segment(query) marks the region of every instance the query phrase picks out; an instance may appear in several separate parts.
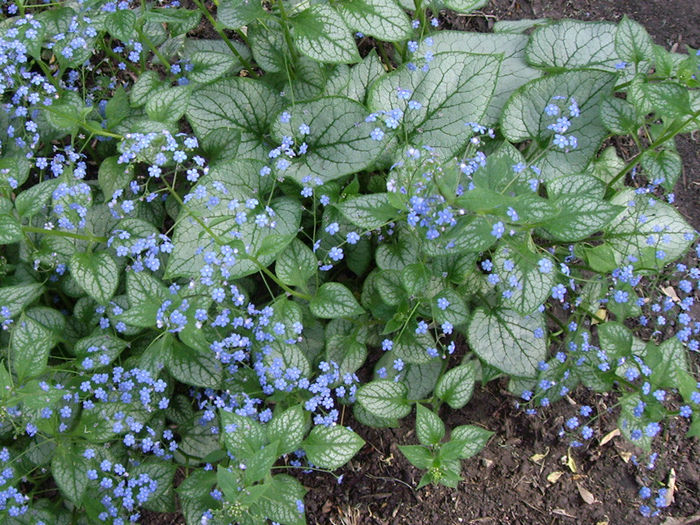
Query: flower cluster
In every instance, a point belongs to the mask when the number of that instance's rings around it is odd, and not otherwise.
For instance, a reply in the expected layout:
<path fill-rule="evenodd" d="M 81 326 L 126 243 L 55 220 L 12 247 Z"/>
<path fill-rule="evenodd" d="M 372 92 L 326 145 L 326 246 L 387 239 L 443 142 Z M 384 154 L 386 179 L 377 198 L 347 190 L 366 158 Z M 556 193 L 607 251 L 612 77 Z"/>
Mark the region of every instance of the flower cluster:
<path fill-rule="evenodd" d="M 6 153 L 18 150 L 30 159 L 39 141 L 38 125 L 36 120 L 38 115 L 38 108 L 51 105 L 58 96 L 53 80 L 33 70 L 30 66 L 31 56 L 36 51 L 28 49 L 28 43 L 38 39 L 43 29 L 42 24 L 28 14 L 16 20 L 0 39 L 0 99 L 2 110 L 9 119 L 6 132 L 7 141 L 0 141 L 0 152 Z M 18 181 L 14 174 L 0 173 L 1 178 L 14 189 L 25 180 Z"/>

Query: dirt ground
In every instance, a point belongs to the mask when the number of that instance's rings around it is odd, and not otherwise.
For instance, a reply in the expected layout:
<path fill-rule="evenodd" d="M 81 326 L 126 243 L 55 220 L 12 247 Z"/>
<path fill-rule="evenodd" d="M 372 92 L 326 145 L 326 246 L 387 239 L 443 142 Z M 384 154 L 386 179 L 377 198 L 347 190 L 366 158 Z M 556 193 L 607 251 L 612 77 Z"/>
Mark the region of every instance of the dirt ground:
<path fill-rule="evenodd" d="M 624 525 L 659 523 L 670 525 L 700 523 L 700 443 L 682 438 L 685 428 L 667 429 L 655 448 L 663 451 L 653 474 L 659 482 L 666 482 L 673 469 L 676 479 L 675 501 L 660 518 L 644 519 L 637 510 L 642 471 L 629 461 L 634 451 L 618 436 L 601 445 L 598 439 L 586 447 L 569 452 L 566 443 L 556 433 L 577 408 L 563 401 L 537 416 L 526 416 L 514 407 L 514 399 L 505 392 L 505 385 L 496 382 L 476 391 L 473 399 L 463 410 L 446 413 L 448 427 L 474 423 L 496 433 L 482 453 L 463 463 L 463 480 L 456 490 L 428 487 L 417 492 L 413 490 L 421 474 L 402 457 L 396 445 L 416 442 L 410 416 L 400 428 L 376 430 L 358 426 L 354 427 L 368 443 L 341 473 L 345 476 L 341 485 L 330 475 L 314 473 L 299 477 L 310 490 L 305 501 L 310 524 L 351 525 L 439 525 L 480 524 L 485 525 L 520 524 Z M 494 0 L 477 16 L 440 15 L 443 24 L 452 28 L 488 31 L 496 20 L 546 17 L 617 21 L 625 14 L 645 25 L 659 45 L 700 47 L 700 0 Z M 684 161 L 684 173 L 675 191 L 677 206 L 695 228 L 700 229 L 700 137 L 679 138 L 677 147 Z M 595 422 L 597 435 L 604 436 L 615 428 L 615 414 L 605 413 L 612 400 L 604 396 L 592 398 L 580 392 L 572 398 L 593 405 L 604 415 Z M 161 525 L 182 523 L 181 517 L 160 515 L 146 522 Z"/>

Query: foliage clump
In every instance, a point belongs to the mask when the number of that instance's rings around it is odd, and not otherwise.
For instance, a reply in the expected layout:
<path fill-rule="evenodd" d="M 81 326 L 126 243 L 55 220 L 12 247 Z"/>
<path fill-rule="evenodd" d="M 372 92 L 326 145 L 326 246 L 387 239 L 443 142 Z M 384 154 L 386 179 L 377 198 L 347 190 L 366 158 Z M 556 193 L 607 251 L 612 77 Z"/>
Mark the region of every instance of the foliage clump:
<path fill-rule="evenodd" d="M 493 432 L 470 424 L 447 430 L 439 414 L 443 405 L 456 410 L 468 404 L 475 386 L 504 376 L 528 413 L 549 405 L 579 388 L 618 393 L 619 431 L 645 454 L 647 465 L 654 467 L 653 441 L 669 418 L 688 418 L 691 437 L 700 435 L 700 394 L 687 354 L 698 351 L 700 324 L 691 315 L 700 270 L 679 262 L 698 237 L 671 203 L 682 164 L 672 139 L 700 127 L 699 52 L 672 53 L 654 44 L 642 26 L 626 18 L 618 24 L 569 21 L 498 22 L 491 35 L 437 30 L 420 1 L 358 0 L 321 4 L 219 0 L 215 8 L 193 0 L 196 9 L 100 0 L 34 3 L 5 3 L 0 27 L 0 180 L 0 464 L 0 520 L 4 523 L 122 523 L 140 520 L 140 509 L 182 513 L 188 523 L 305 523 L 303 484 L 292 474 L 310 469 L 332 472 L 347 463 L 364 445 L 358 426 L 393 427 L 415 409 L 417 443 L 399 447 L 411 463 L 426 472 L 419 484 L 458 485 L 461 461 L 478 454 Z M 593 409 L 585 404 L 560 429 L 577 448 L 594 438 Z M 666 491 L 641 488 L 642 514 L 650 515 L 667 505 Z M 607 139 L 626 136 L 636 151 L 623 160 Z M 428 7 L 470 11 L 486 3 L 450 1 Z M 676 288 L 657 286 L 670 277 Z"/>

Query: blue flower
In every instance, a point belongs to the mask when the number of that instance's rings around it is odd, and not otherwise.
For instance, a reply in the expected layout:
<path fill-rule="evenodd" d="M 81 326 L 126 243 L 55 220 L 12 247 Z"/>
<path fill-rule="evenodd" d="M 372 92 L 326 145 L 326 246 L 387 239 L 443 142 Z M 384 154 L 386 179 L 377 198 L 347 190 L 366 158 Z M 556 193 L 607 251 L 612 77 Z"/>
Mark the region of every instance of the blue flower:
<path fill-rule="evenodd" d="M 444 311 L 445 310 L 450 306 L 450 302 L 445 298 L 444 297 L 440 297 L 437 301 L 437 305 L 439 309 Z"/>
<path fill-rule="evenodd" d="M 500 221 L 493 225 L 491 232 L 491 235 L 499 239 L 502 237 L 505 232 L 505 227 L 503 223 Z"/>

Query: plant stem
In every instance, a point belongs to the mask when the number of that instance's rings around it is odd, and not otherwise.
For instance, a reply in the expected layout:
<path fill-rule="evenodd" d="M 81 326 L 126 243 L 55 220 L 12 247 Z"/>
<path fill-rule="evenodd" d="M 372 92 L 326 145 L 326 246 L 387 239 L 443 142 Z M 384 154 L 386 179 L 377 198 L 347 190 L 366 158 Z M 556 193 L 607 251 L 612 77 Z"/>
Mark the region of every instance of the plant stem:
<path fill-rule="evenodd" d="M 277 5 L 279 9 L 282 20 L 282 24 L 284 35 L 285 40 L 291 54 L 293 60 L 296 65 L 298 57 L 289 29 L 289 25 L 288 23 L 289 19 L 283 4 L 283 0 L 277 0 Z"/>
<path fill-rule="evenodd" d="M 192 0 L 194 2 L 210 23 L 214 29 L 222 39 L 233 54 L 248 71 L 251 76 L 257 78 L 259 75 L 255 72 L 251 63 L 243 57 L 225 33 L 217 20 L 215 20 L 209 11 L 200 0 Z M 247 41 L 247 38 L 243 39 Z"/>
<path fill-rule="evenodd" d="M 606 186 L 606 192 L 616 183 L 630 172 L 638 163 L 641 156 L 646 152 L 654 149 L 662 145 L 669 140 L 673 139 L 678 134 L 689 124 L 700 117 L 700 110 L 694 112 L 691 116 L 673 129 L 660 137 L 648 146 L 645 150 L 640 152 L 633 157 L 624 168 L 617 173 Z"/>
<path fill-rule="evenodd" d="M 29 226 L 22 226 L 23 231 L 26 233 L 32 233 L 43 234 L 76 239 L 81 240 L 98 243 L 106 243 L 108 239 L 103 237 L 81 234 L 59 230 L 53 230 Z"/>
<path fill-rule="evenodd" d="M 384 64 L 385 65 L 388 72 L 391 72 L 394 68 L 385 50 L 382 42 L 378 42 L 377 44 L 377 48 Z"/>
<path fill-rule="evenodd" d="M 137 31 L 142 42 L 144 42 L 148 47 L 151 50 L 168 72 L 170 71 L 170 64 L 168 60 L 164 57 L 148 37 L 142 30 L 142 28 L 138 27 Z"/>
<path fill-rule="evenodd" d="M 266 275 L 270 278 L 281 288 L 286 292 L 290 294 L 298 297 L 305 300 L 311 300 L 311 296 L 302 292 L 297 291 L 289 287 L 281 281 L 280 281 L 278 277 L 259 261 L 255 256 L 251 255 L 244 256 L 250 260 Z"/>

